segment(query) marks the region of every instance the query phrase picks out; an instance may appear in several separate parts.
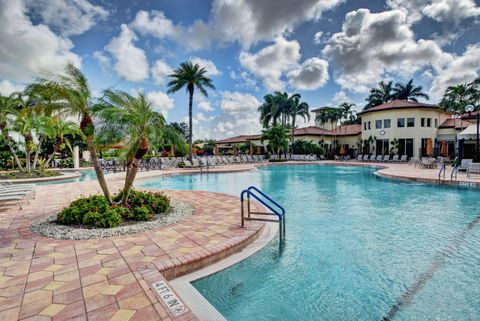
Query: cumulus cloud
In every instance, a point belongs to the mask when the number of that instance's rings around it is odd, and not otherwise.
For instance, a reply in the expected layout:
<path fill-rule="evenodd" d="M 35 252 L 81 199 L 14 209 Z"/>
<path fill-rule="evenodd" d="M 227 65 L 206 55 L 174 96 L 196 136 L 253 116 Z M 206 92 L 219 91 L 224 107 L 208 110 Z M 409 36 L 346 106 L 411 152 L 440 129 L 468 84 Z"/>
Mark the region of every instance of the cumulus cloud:
<path fill-rule="evenodd" d="M 317 44 L 317 45 L 322 43 L 322 36 L 325 34 L 321 31 L 319 31 L 314 34 L 314 43 Z"/>
<path fill-rule="evenodd" d="M 77 35 L 82 34 L 91 28 L 100 21 L 106 18 L 110 14 L 107 10 L 101 6 L 95 5 L 86 0 L 75 0 L 71 1 L 65 0 L 28 0 L 27 3 L 28 8 L 32 10 L 33 13 L 39 17 L 41 21 L 52 29 L 66 36 Z"/>
<path fill-rule="evenodd" d="M 25 87 L 21 85 L 17 85 L 7 80 L 4 80 L 0 81 L 0 94 L 4 96 L 8 96 L 13 93 L 22 91 L 24 88 Z"/>
<path fill-rule="evenodd" d="M 265 87 L 270 90 L 281 90 L 285 83 L 281 80 L 282 74 L 296 67 L 301 56 L 300 53 L 300 44 L 295 40 L 288 41 L 282 37 L 277 37 L 273 44 L 265 47 L 256 53 L 251 53 L 243 51 L 240 54 L 239 59 L 242 66 L 254 75 L 262 79 Z"/>
<path fill-rule="evenodd" d="M 58 36 L 54 33 L 45 25 L 34 25 L 26 13 L 27 10 L 22 1 L 6 1 L 2 0 L 0 3 L 0 41 L 1 45 L 0 54 L 0 78 L 21 81 L 31 81 L 33 77 L 44 71 L 57 71 L 62 69 L 66 63 L 72 62 L 79 67 L 81 60 L 76 54 L 72 53 L 73 43 L 67 38 Z"/>
<path fill-rule="evenodd" d="M 168 37 L 175 36 L 179 31 L 178 27 L 175 26 L 172 21 L 165 16 L 164 12 L 155 10 L 148 12 L 144 10 L 139 10 L 134 19 L 130 24 L 131 28 L 136 31 L 143 35 L 150 35 L 157 38 L 162 39 Z"/>
<path fill-rule="evenodd" d="M 168 117 L 168 113 L 174 106 L 174 100 L 167 95 L 166 93 L 159 91 L 153 91 L 146 94 L 146 98 L 152 105 L 155 109 L 163 114 L 166 119 Z"/>
<path fill-rule="evenodd" d="M 94 58 L 99 62 L 103 69 L 104 68 L 109 68 L 111 63 L 111 61 L 110 57 L 106 56 L 102 51 L 95 51 L 93 55 Z"/>
<path fill-rule="evenodd" d="M 468 47 L 462 55 L 454 57 L 443 69 L 439 70 L 438 75 L 433 79 L 430 94 L 433 99 L 440 99 L 448 86 L 471 82 L 478 77 L 480 77 L 480 44 L 476 44 Z"/>
<path fill-rule="evenodd" d="M 450 55 L 443 53 L 438 44 L 431 40 L 416 40 L 410 25 L 406 18 L 406 12 L 399 10 L 392 10 L 379 13 L 372 13 L 367 9 L 361 9 L 347 13 L 341 31 L 332 35 L 323 51 L 324 56 L 328 58 L 336 71 L 335 79 L 338 84 L 354 92 L 368 92 L 369 88 L 374 85 L 387 73 L 398 73 L 404 76 L 409 76 L 427 66 L 432 66 L 436 69 L 440 68 L 450 59 Z"/>
<path fill-rule="evenodd" d="M 137 37 L 133 31 L 126 25 L 122 23 L 121 28 L 121 33 L 116 37 L 112 38 L 108 45 L 104 48 L 109 51 L 116 60 L 114 68 L 120 76 L 127 80 L 134 81 L 139 81 L 147 79 L 149 75 L 149 68 L 147 58 L 145 53 L 142 49 L 135 47 L 134 43 L 137 39 Z"/>
<path fill-rule="evenodd" d="M 221 73 L 217 68 L 215 64 L 210 60 L 197 57 L 191 57 L 190 60 L 193 64 L 197 64 L 201 67 L 206 69 L 206 75 L 209 76 L 216 76 L 221 74 Z"/>
<path fill-rule="evenodd" d="M 288 73 L 289 81 L 295 88 L 303 90 L 311 90 L 316 89 L 325 85 L 329 78 L 328 69 L 328 61 L 314 57 L 306 60 L 297 68 L 292 70 Z"/>
<path fill-rule="evenodd" d="M 256 111 L 258 107 L 259 107 L 261 103 L 256 97 L 252 95 L 247 93 L 235 92 L 224 91 L 222 94 L 222 98 L 220 104 L 221 109 L 225 112 L 232 115 L 239 114 L 245 114 L 249 112 Z"/>
<path fill-rule="evenodd" d="M 353 102 L 351 98 L 347 96 L 347 95 L 344 90 L 339 90 L 341 91 L 336 92 L 332 100 L 332 103 L 339 105 L 345 102 L 350 103 L 352 103 Z"/>
<path fill-rule="evenodd" d="M 206 101 L 202 101 L 197 104 L 198 108 L 204 111 L 209 112 L 213 111 L 215 109 L 211 106 L 210 102 Z"/>
<path fill-rule="evenodd" d="M 164 85 L 166 83 L 168 75 L 170 75 L 173 71 L 172 67 L 162 60 L 156 60 L 151 70 L 152 76 L 156 84 L 160 85 Z"/>

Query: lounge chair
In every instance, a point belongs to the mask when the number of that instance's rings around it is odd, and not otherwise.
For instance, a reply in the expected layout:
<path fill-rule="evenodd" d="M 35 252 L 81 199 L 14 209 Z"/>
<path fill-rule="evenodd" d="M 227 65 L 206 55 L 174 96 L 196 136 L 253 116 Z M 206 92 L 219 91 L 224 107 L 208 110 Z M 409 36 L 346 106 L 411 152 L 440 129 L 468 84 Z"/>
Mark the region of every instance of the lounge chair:
<path fill-rule="evenodd" d="M 361 154 L 357 155 L 356 161 L 357 160 L 358 161 L 362 161 L 363 156 L 364 155 Z"/>
<path fill-rule="evenodd" d="M 320 155 L 319 159 L 321 160 L 325 160 L 326 159 L 324 155 Z"/>
<path fill-rule="evenodd" d="M 193 168 L 193 166 L 191 162 L 187 160 L 185 160 L 184 162 L 183 160 L 184 166 L 184 168 Z"/>
<path fill-rule="evenodd" d="M 253 155 L 252 157 L 254 162 L 259 162 L 260 160 L 258 155 Z"/>
<path fill-rule="evenodd" d="M 390 162 L 399 162 L 399 155 L 393 155 L 392 160 L 391 158 Z"/>
<path fill-rule="evenodd" d="M 381 162 L 383 159 L 383 155 L 377 155 L 375 159 L 375 162 Z"/>
<path fill-rule="evenodd" d="M 406 155 L 402 155 L 399 161 L 402 162 L 407 162 L 408 160 L 408 156 Z"/>
<path fill-rule="evenodd" d="M 369 159 L 368 160 L 368 161 L 373 162 L 376 160 L 376 155 L 371 155 Z"/>
<path fill-rule="evenodd" d="M 193 159 L 192 162 L 192 167 L 196 167 L 195 168 L 201 167 L 201 165 L 198 159 Z"/>
<path fill-rule="evenodd" d="M 470 162 L 472 163 L 468 163 L 467 170 L 467 177 L 470 178 L 472 173 L 476 174 L 480 174 L 480 163 L 476 163 Z"/>
<path fill-rule="evenodd" d="M 384 155 L 383 162 L 389 162 L 390 160 L 390 155 Z"/>
<path fill-rule="evenodd" d="M 462 159 L 462 160 L 459 167 L 458 168 L 459 171 L 467 171 L 469 164 L 473 163 L 473 159 Z"/>
<path fill-rule="evenodd" d="M 369 155 L 364 155 L 362 161 L 365 162 L 369 160 Z"/>

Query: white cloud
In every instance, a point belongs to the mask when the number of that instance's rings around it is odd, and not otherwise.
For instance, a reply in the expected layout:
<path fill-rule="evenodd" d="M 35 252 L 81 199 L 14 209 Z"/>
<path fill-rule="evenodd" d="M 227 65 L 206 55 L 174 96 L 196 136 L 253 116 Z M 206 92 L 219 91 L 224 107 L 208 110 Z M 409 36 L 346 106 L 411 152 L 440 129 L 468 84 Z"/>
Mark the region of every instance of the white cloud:
<path fill-rule="evenodd" d="M 120 76 L 130 81 L 139 81 L 147 79 L 149 75 L 149 70 L 147 58 L 145 53 L 142 49 L 135 47 L 133 43 L 137 40 L 137 37 L 133 31 L 131 31 L 127 25 L 123 24 L 121 26 L 121 33 L 116 37 L 112 38 L 108 45 L 104 48 L 112 54 L 116 61 L 114 68 Z"/>
<path fill-rule="evenodd" d="M 149 12 L 140 9 L 137 13 L 134 19 L 130 24 L 131 28 L 136 31 L 143 35 L 150 35 L 157 38 L 162 39 L 168 37 L 175 36 L 179 31 L 178 27 L 176 27 L 170 19 L 166 18 L 165 14 L 161 11 L 153 10 Z"/>
<path fill-rule="evenodd" d="M 221 73 L 217 68 L 215 64 L 210 60 L 197 57 L 191 57 L 190 60 L 193 64 L 198 64 L 201 68 L 205 68 L 207 72 L 206 71 L 206 75 L 211 76 L 216 76 L 221 74 Z"/>
<path fill-rule="evenodd" d="M 75 54 L 71 52 L 73 44 L 69 39 L 58 36 L 54 33 L 45 25 L 34 25 L 30 19 L 26 14 L 26 9 L 22 1 L 7 1 L 1 0 L 0 5 L 0 77 L 12 80 L 25 81 L 30 81 L 41 72 L 47 71 L 56 72 L 62 69 L 67 62 L 73 62 L 75 65 L 80 66 L 81 59 Z"/>
<path fill-rule="evenodd" d="M 165 62 L 161 60 L 156 60 L 151 70 L 152 76 L 156 84 L 160 85 L 164 85 L 166 83 L 167 77 L 171 74 L 173 70 L 171 66 L 170 66 Z"/>
<path fill-rule="evenodd" d="M 471 17 L 480 16 L 480 7 L 476 5 L 473 0 L 436 0 L 431 2 L 423 8 L 422 13 L 431 18 L 437 21 L 442 22 L 452 22 L 458 24 L 463 20 Z"/>
<path fill-rule="evenodd" d="M 361 9 L 347 13 L 341 31 L 332 35 L 323 51 L 324 56 L 330 60 L 336 73 L 335 80 L 341 86 L 355 92 L 366 92 L 388 73 L 398 73 L 403 76 L 409 76 L 425 67 L 432 66 L 436 69 L 440 68 L 451 59 L 449 54 L 443 53 L 440 47 L 434 41 L 421 39 L 417 41 L 406 16 L 406 12 L 399 10 L 392 10 L 379 13 L 372 13 L 367 9 Z"/>
<path fill-rule="evenodd" d="M 314 43 L 317 44 L 317 45 L 322 43 L 322 37 L 324 33 L 321 31 L 319 31 L 314 34 Z"/>
<path fill-rule="evenodd" d="M 444 68 L 438 71 L 438 75 L 433 79 L 430 94 L 432 99 L 440 99 L 448 86 L 471 82 L 476 78 L 480 76 L 480 44 L 476 44 L 468 47 L 462 55 L 454 57 Z"/>
<path fill-rule="evenodd" d="M 23 91 L 24 87 L 25 86 L 17 85 L 7 80 L 3 80 L 1 81 L 0 82 L 0 94 L 4 96 L 8 96 L 13 93 Z"/>
<path fill-rule="evenodd" d="M 111 63 L 111 59 L 107 56 L 101 51 L 95 51 L 93 55 L 94 58 L 99 62 L 103 69 L 104 68 L 109 68 Z"/>
<path fill-rule="evenodd" d="M 69 36 L 82 34 L 91 28 L 100 21 L 106 18 L 110 14 L 107 10 L 100 6 L 95 5 L 86 0 L 27 0 L 27 5 L 34 13 L 40 17 L 42 22 L 57 32 L 57 29 L 62 35 Z"/>
<path fill-rule="evenodd" d="M 168 117 L 168 113 L 174 106 L 174 102 L 173 98 L 170 98 L 166 93 L 159 91 L 153 91 L 146 94 L 146 98 L 152 105 L 155 109 L 163 114 L 166 119 Z"/>
<path fill-rule="evenodd" d="M 301 64 L 298 68 L 291 70 L 288 74 L 290 84 L 294 86 L 295 88 L 303 90 L 312 90 L 317 89 L 325 85 L 329 78 L 328 69 L 328 61 L 314 57 L 308 59 Z"/>
<path fill-rule="evenodd" d="M 332 100 L 332 103 L 339 105 L 345 102 L 350 103 L 354 102 L 349 98 L 345 92 L 346 91 L 341 90 L 337 92 L 336 92 Z"/>
<path fill-rule="evenodd" d="M 210 102 L 206 101 L 202 101 L 197 104 L 198 108 L 204 111 L 209 112 L 213 111 L 215 109 L 211 106 Z"/>
<path fill-rule="evenodd" d="M 288 41 L 282 37 L 277 37 L 273 44 L 265 47 L 256 53 L 251 53 L 243 51 L 240 54 L 239 59 L 242 66 L 254 75 L 262 79 L 265 87 L 269 90 L 281 90 L 285 83 L 281 80 L 282 74 L 296 67 L 300 58 L 300 44 L 295 40 Z"/>
<path fill-rule="evenodd" d="M 228 114 L 234 115 L 237 114 L 245 114 L 249 112 L 256 111 L 261 104 L 259 100 L 251 94 L 245 93 L 224 91 L 222 94 L 222 98 L 220 104 L 221 109 Z"/>

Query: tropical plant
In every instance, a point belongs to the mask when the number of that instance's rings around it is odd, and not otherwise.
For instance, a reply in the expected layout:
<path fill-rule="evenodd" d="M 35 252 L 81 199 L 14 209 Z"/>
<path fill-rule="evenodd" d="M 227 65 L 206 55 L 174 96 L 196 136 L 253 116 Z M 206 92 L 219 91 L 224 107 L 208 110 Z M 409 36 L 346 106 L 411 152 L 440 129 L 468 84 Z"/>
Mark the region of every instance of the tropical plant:
<path fill-rule="evenodd" d="M 3 140 L 7 146 L 11 154 L 14 159 L 16 164 L 20 171 L 23 171 L 24 169 L 17 154 L 17 152 L 15 148 L 15 144 L 11 138 L 9 129 L 10 129 L 12 124 L 19 112 L 20 107 L 23 103 L 20 94 L 13 94 L 9 96 L 0 96 L 0 130 Z"/>
<path fill-rule="evenodd" d="M 99 118 L 99 139 L 106 136 L 108 140 L 116 143 L 121 142 L 125 144 L 126 176 L 121 201 L 124 206 L 127 203 L 128 197 L 142 159 L 152 147 L 158 145 L 163 142 L 166 136 L 172 135 L 169 139 L 173 137 L 174 130 L 168 130 L 165 120 L 162 114 L 154 111 L 151 103 L 146 98 L 143 92 L 139 92 L 135 97 L 123 91 L 104 90 L 104 97 L 99 104 L 94 106 L 94 110 Z"/>
<path fill-rule="evenodd" d="M 289 143 L 289 130 L 285 127 L 280 125 L 276 125 L 268 129 L 262 130 L 261 141 L 263 145 L 264 140 L 268 140 L 268 148 L 278 155 L 279 159 L 281 154 L 282 150 L 287 150 Z"/>
<path fill-rule="evenodd" d="M 421 90 L 423 90 L 423 86 L 414 86 L 413 81 L 413 79 L 411 79 L 406 83 L 404 84 L 397 82 L 394 87 L 393 90 L 394 99 L 409 100 L 411 100 L 416 102 L 419 100 L 416 98 L 423 98 L 427 100 L 429 100 L 429 96 Z"/>
<path fill-rule="evenodd" d="M 480 99 L 480 78 L 478 78 L 470 83 L 461 84 L 453 86 L 449 86 L 446 90 L 440 103 L 440 107 L 449 112 L 454 112 L 465 113 L 465 107 L 468 105 L 477 105 Z"/>
<path fill-rule="evenodd" d="M 302 117 L 306 121 L 310 120 L 309 105 L 305 102 L 301 102 L 300 99 L 301 98 L 300 94 L 294 94 L 291 98 L 288 110 L 288 114 L 291 119 L 292 135 L 292 153 L 296 152 L 295 151 L 295 133 L 296 117 Z"/>
<path fill-rule="evenodd" d="M 83 137 L 83 133 L 75 122 L 71 121 L 64 121 L 60 118 L 50 118 L 46 136 L 51 137 L 55 137 L 55 143 L 53 151 L 49 157 L 45 161 L 43 165 L 44 167 L 48 167 L 50 163 L 53 159 L 56 153 L 57 153 L 66 146 L 73 153 L 71 143 L 68 138 L 70 136 L 78 136 Z"/>
<path fill-rule="evenodd" d="M 388 102 L 394 99 L 393 85 L 393 81 L 383 82 L 385 81 L 380 81 L 377 88 L 372 88 L 370 91 L 370 95 L 366 98 L 367 104 L 364 109 L 368 109 Z"/>
<path fill-rule="evenodd" d="M 51 91 L 53 95 L 63 102 L 63 112 L 80 117 L 80 129 L 83 133 L 95 172 L 100 186 L 105 197 L 110 204 L 111 202 L 111 196 L 102 170 L 99 163 L 95 141 L 95 128 L 93 120 L 93 114 L 91 108 L 93 104 L 93 95 L 88 83 L 87 79 L 80 69 L 70 63 L 65 66 L 64 74 L 60 75 L 50 75 L 40 79 L 35 83 L 39 86 L 45 86 Z"/>
<path fill-rule="evenodd" d="M 211 79 L 206 76 L 207 71 L 205 67 L 201 67 L 197 64 L 194 64 L 190 61 L 180 63 L 180 67 L 177 68 L 168 76 L 174 79 L 167 84 L 168 88 L 167 93 L 170 94 L 178 91 L 185 87 L 189 96 L 189 133 L 188 137 L 189 147 L 189 157 L 191 161 L 193 158 L 193 145 L 192 141 L 193 137 L 192 129 L 193 115 L 192 116 L 194 89 L 197 88 L 203 96 L 208 97 L 207 88 L 214 90 L 215 89 Z"/>

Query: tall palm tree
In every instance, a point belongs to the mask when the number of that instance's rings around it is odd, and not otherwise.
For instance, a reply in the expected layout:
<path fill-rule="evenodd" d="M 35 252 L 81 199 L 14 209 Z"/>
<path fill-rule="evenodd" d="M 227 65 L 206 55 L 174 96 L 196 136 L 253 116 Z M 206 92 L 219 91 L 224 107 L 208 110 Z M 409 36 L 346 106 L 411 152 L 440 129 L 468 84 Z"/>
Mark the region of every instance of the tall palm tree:
<path fill-rule="evenodd" d="M 277 154 L 280 160 L 281 151 L 288 149 L 289 137 L 287 128 L 283 126 L 279 125 L 275 125 L 268 129 L 262 130 L 261 141 L 263 145 L 264 140 L 268 140 L 268 145 L 273 152 Z"/>
<path fill-rule="evenodd" d="M 277 125 L 278 116 L 281 108 L 278 108 L 277 99 L 274 94 L 268 94 L 264 96 L 264 102 L 257 108 L 260 113 L 260 122 L 263 128 L 269 128 L 271 122 L 273 126 Z"/>
<path fill-rule="evenodd" d="M 83 137 L 83 133 L 75 122 L 71 121 L 64 121 L 60 118 L 50 118 L 48 123 L 48 127 L 45 134 L 51 138 L 55 138 L 55 143 L 53 151 L 47 159 L 44 164 L 45 167 L 47 167 L 53 159 L 56 153 L 58 153 L 64 144 L 68 146 L 71 151 L 72 149 L 69 140 L 65 138 L 66 135 L 79 136 Z"/>
<path fill-rule="evenodd" d="M 20 171 L 23 171 L 24 169 L 19 159 L 11 138 L 9 134 L 9 130 L 12 124 L 19 112 L 19 108 L 23 103 L 21 97 L 17 92 L 9 96 L 4 96 L 0 95 L 0 132 L 8 148 L 14 159 L 16 164 Z"/>
<path fill-rule="evenodd" d="M 92 107 L 94 98 L 87 79 L 80 69 L 70 63 L 66 65 L 63 75 L 50 75 L 37 81 L 37 84 L 48 87 L 60 100 L 64 102 L 62 111 L 72 115 L 80 116 L 80 128 L 85 138 L 87 149 L 90 153 L 92 164 L 95 170 L 98 181 L 106 200 L 111 203 L 111 196 L 102 170 L 98 158 L 97 151 L 94 140 L 95 131 L 95 127 L 93 119 Z"/>
<path fill-rule="evenodd" d="M 291 102 L 289 105 L 289 110 L 288 112 L 291 119 L 292 133 L 292 153 L 294 153 L 295 133 L 296 118 L 298 117 L 302 117 L 305 121 L 309 121 L 310 119 L 309 107 L 308 103 L 300 101 L 301 97 L 300 94 L 294 94 L 296 95 L 292 95 Z"/>
<path fill-rule="evenodd" d="M 126 145 L 125 154 L 127 165 L 126 176 L 121 201 L 125 206 L 142 159 L 153 146 L 158 146 L 164 141 L 166 137 L 175 131 L 167 128 L 163 115 L 153 110 L 152 104 L 148 102 L 143 92 L 139 92 L 135 97 L 123 91 L 104 90 L 104 97 L 100 103 L 95 106 L 95 111 L 100 119 L 99 126 L 100 136 L 103 134 L 112 139 L 111 142 L 117 142 L 121 141 Z M 176 134 L 179 140 L 180 135 Z"/>
<path fill-rule="evenodd" d="M 193 98 L 195 87 L 201 92 L 203 96 L 208 97 L 208 94 L 205 88 L 215 89 L 211 79 L 206 76 L 207 71 L 205 67 L 201 67 L 197 64 L 194 64 L 190 61 L 180 63 L 180 67 L 176 68 L 169 77 L 174 78 L 167 85 L 168 87 L 167 94 L 175 93 L 185 87 L 189 96 L 189 138 L 188 136 L 189 144 L 189 157 L 191 162 L 193 158 L 192 127 L 192 120 Z"/>
<path fill-rule="evenodd" d="M 393 89 L 393 82 L 391 81 L 386 82 L 380 81 L 377 88 L 372 88 L 370 91 L 370 95 L 366 98 L 367 104 L 364 109 L 368 109 L 382 104 L 390 101 L 394 98 Z"/>
<path fill-rule="evenodd" d="M 440 106 L 447 111 L 465 113 L 465 107 L 471 102 L 470 98 L 471 92 L 468 84 L 458 84 L 460 85 L 450 86 L 446 89 L 441 101 Z"/>
<path fill-rule="evenodd" d="M 393 90 L 394 99 L 409 100 L 411 100 L 417 102 L 417 98 L 423 98 L 427 100 L 429 100 L 429 96 L 421 90 L 423 90 L 423 86 L 414 86 L 413 82 L 413 78 L 406 83 L 404 84 L 397 82 L 394 87 Z"/>

